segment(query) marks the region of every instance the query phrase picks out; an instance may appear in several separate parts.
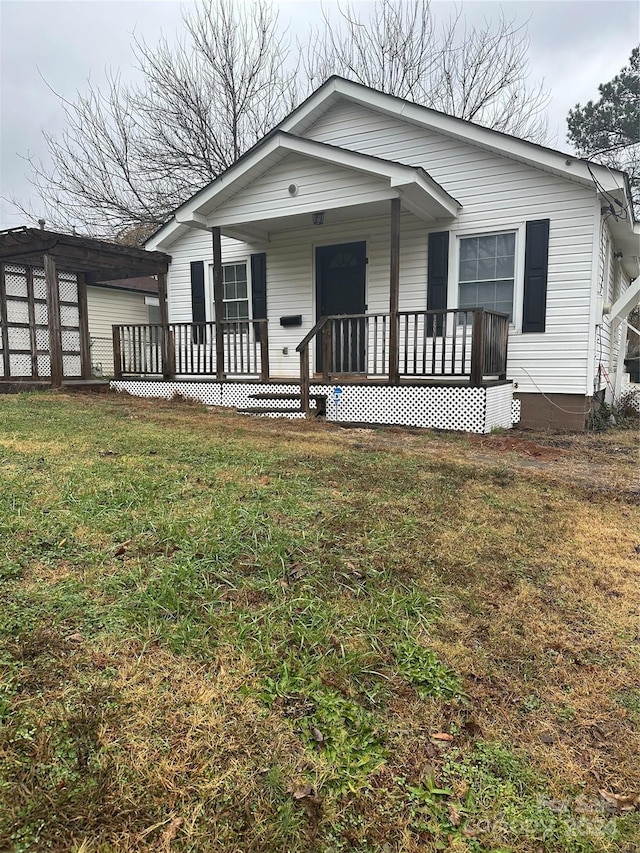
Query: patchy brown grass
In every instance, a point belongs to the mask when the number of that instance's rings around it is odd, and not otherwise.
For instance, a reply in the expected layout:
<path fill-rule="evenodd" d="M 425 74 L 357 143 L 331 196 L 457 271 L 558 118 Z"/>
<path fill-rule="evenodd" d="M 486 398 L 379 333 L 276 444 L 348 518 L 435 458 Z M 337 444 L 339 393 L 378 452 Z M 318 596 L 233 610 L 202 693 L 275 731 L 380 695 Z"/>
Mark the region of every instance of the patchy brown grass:
<path fill-rule="evenodd" d="M 396 429 L 343 429 L 329 424 L 250 419 L 171 401 L 45 395 L 0 401 L 9 431 L 1 438 L 0 575 L 5 603 L 0 618 L 0 849 L 11 851 L 363 851 L 543 851 L 628 853 L 640 844 L 639 811 L 615 812 L 598 792 L 637 792 L 640 745 L 640 509 L 637 486 L 637 433 L 624 431 L 578 436 L 520 433 L 475 437 Z M 417 654 L 409 670 L 399 665 L 399 647 Z"/>

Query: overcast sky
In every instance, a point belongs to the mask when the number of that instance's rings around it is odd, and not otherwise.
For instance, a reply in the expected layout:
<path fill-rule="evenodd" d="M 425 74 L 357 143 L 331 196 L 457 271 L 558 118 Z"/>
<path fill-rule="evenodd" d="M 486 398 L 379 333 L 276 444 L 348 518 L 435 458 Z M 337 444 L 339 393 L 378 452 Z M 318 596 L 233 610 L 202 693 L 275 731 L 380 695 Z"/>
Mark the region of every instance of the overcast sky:
<path fill-rule="evenodd" d="M 33 197 L 23 157 L 29 154 L 46 156 L 41 132 L 59 133 L 64 126 L 63 114 L 53 91 L 72 100 L 77 90 L 82 91 L 88 78 L 97 83 L 104 80 L 105 68 L 120 72 L 125 81 L 135 74 L 131 40 L 134 32 L 152 44 L 162 32 L 169 36 L 181 30 L 181 4 L 172 0 L 84 0 L 80 3 L 61 0 L 0 0 L 0 197 L 0 229 L 23 224 L 25 219 L 3 198 L 16 196 L 26 201 Z M 530 41 L 529 56 L 532 80 L 544 78 L 550 92 L 549 127 L 552 145 L 566 150 L 566 117 L 569 107 L 596 97 L 598 84 L 612 78 L 627 61 L 632 49 L 640 40 L 640 4 L 635 0 L 557 0 L 493 2 L 466 0 L 463 13 L 472 23 L 498 17 L 501 6 L 509 18 L 527 24 Z M 320 3 L 313 0 L 275 0 L 283 22 L 290 22 L 293 33 L 304 34 L 310 24 L 320 19 Z M 435 15 L 448 18 L 455 6 L 447 0 L 434 0 Z"/>

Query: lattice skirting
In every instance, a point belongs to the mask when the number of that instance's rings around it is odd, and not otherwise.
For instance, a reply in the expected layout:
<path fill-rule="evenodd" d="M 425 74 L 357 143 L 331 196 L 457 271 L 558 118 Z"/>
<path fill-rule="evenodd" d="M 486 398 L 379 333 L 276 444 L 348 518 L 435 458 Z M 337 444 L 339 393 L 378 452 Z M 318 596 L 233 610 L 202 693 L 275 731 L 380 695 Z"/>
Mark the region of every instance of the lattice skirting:
<path fill-rule="evenodd" d="M 327 420 L 337 422 L 400 425 L 481 433 L 487 433 L 496 428 L 510 428 L 519 418 L 520 403 L 512 398 L 511 383 L 484 388 L 454 387 L 340 385 L 311 385 L 311 394 L 327 394 Z M 267 409 L 273 404 L 266 400 L 250 400 L 249 395 L 258 393 L 299 394 L 299 385 L 293 384 L 140 381 L 128 380 L 111 381 L 111 389 L 142 397 L 170 399 L 176 395 L 201 402 L 206 405 L 239 408 L 260 406 Z M 264 416 L 298 418 L 305 416 L 295 408 L 299 405 L 296 401 L 278 401 L 278 407 L 291 407 L 291 414 L 276 414 L 265 411 Z"/>

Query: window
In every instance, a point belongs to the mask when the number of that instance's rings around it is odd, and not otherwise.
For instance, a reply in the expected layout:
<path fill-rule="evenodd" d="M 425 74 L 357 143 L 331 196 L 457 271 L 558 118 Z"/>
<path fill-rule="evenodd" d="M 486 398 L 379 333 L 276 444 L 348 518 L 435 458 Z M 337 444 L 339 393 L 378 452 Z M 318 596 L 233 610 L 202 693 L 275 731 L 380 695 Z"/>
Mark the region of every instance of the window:
<path fill-rule="evenodd" d="M 459 242 L 459 309 L 482 307 L 507 314 L 513 323 L 516 235 L 512 232 L 463 238 Z"/>
<path fill-rule="evenodd" d="M 247 274 L 247 266 L 245 262 L 236 264 L 223 264 L 223 292 L 224 306 L 223 321 L 249 320 L 249 308 Z"/>

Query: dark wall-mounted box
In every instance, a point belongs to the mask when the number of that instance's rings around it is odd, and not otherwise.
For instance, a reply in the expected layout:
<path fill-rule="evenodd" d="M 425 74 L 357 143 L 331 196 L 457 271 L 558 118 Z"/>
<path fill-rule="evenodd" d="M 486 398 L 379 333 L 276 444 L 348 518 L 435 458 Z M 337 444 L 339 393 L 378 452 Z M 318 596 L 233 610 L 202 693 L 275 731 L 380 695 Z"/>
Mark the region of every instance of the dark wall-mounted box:
<path fill-rule="evenodd" d="M 292 315 L 284 316 L 280 317 L 280 325 L 284 327 L 293 327 L 302 325 L 302 315 Z"/>

